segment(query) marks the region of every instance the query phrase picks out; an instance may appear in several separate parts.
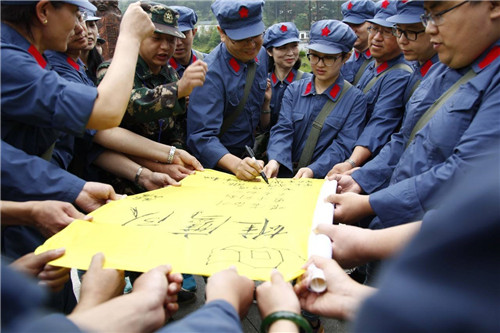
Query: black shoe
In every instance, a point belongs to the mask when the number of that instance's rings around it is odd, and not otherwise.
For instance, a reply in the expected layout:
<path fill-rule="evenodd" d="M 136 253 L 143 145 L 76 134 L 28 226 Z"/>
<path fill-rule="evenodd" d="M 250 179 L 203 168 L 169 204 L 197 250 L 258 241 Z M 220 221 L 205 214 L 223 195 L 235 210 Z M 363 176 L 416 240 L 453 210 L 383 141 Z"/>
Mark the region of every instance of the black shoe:
<path fill-rule="evenodd" d="M 178 298 L 177 302 L 179 305 L 183 305 L 188 304 L 195 302 L 196 298 L 196 293 L 182 289 L 178 292 Z"/>

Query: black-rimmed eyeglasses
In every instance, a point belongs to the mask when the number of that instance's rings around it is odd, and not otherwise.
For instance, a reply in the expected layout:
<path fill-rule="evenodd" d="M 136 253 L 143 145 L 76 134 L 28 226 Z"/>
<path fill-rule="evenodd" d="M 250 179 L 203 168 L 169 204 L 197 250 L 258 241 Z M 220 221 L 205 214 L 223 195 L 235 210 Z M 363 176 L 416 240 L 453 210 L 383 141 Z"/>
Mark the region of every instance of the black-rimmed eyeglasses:
<path fill-rule="evenodd" d="M 395 37 L 400 38 L 403 34 L 407 40 L 412 41 L 416 41 L 418 37 L 418 34 L 424 33 L 426 29 L 418 31 L 409 30 L 405 30 L 395 27 L 392 28 L 392 33 Z"/>
<path fill-rule="evenodd" d="M 423 14 L 420 16 L 422 24 L 423 24 L 425 28 L 430 23 L 436 26 L 442 25 L 444 21 L 443 16 L 445 14 L 461 6 L 466 3 L 471 2 L 468 0 L 463 2 L 462 2 L 452 7 L 434 14 L 429 13 L 425 14 Z"/>
<path fill-rule="evenodd" d="M 336 55 L 326 55 L 322 57 L 316 54 L 311 53 L 307 53 L 307 57 L 312 65 L 317 65 L 321 60 L 325 66 L 329 67 L 333 66 L 336 61 L 342 56 L 342 54 Z"/>

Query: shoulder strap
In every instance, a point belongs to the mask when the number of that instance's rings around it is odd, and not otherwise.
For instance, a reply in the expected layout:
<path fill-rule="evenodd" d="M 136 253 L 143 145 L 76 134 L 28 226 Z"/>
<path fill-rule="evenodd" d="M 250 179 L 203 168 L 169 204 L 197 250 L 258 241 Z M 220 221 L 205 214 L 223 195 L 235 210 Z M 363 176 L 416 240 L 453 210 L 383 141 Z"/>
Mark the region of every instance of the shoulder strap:
<path fill-rule="evenodd" d="M 353 84 L 353 85 L 357 85 L 358 82 L 365 70 L 367 66 L 372 60 L 373 59 L 366 59 L 365 57 L 365 59 L 360 67 L 357 72 L 354 79 Z"/>
<path fill-rule="evenodd" d="M 352 86 L 350 83 L 344 80 L 344 86 L 342 91 L 339 97 L 336 101 L 328 100 L 323 107 L 315 119 L 312 125 L 311 129 L 307 138 L 296 169 L 294 173 L 299 169 L 306 166 L 310 164 L 319 136 L 325 121 L 327 117 L 335 108 L 338 103 L 346 93 Z"/>
<path fill-rule="evenodd" d="M 408 65 L 403 63 L 398 63 L 393 66 L 385 71 L 380 75 L 378 76 L 374 76 L 368 83 L 363 90 L 363 93 L 366 94 L 374 85 L 377 81 L 388 73 L 392 71 L 397 69 L 401 69 L 411 73 L 413 72 L 412 68 Z"/>
<path fill-rule="evenodd" d="M 52 158 L 53 151 L 55 147 L 56 143 L 55 141 L 45 152 L 40 155 L 41 158 L 47 161 L 50 161 Z"/>
<path fill-rule="evenodd" d="M 224 134 L 234 122 L 241 113 L 244 108 L 252 87 L 254 80 L 257 64 L 253 62 L 247 65 L 248 70 L 244 90 L 244 94 L 242 99 L 233 112 L 223 119 L 223 121 L 218 137 L 221 138 Z"/>
<path fill-rule="evenodd" d="M 299 81 L 302 77 L 304 73 L 303 71 L 299 70 L 297 70 L 297 74 L 294 80 L 295 81 Z"/>
<path fill-rule="evenodd" d="M 456 82 L 444 93 L 434 102 L 420 118 L 414 127 L 411 133 L 408 141 L 405 147 L 408 147 L 415 137 L 416 133 L 422 129 L 434 115 L 455 92 L 459 89 L 462 84 L 464 84 L 477 75 L 472 68 Z"/>
<path fill-rule="evenodd" d="M 406 99 L 405 98 L 404 104 L 406 105 L 409 100 L 413 94 L 420 84 L 421 82 L 420 78 L 419 80 L 416 81 L 412 87 L 410 92 Z"/>

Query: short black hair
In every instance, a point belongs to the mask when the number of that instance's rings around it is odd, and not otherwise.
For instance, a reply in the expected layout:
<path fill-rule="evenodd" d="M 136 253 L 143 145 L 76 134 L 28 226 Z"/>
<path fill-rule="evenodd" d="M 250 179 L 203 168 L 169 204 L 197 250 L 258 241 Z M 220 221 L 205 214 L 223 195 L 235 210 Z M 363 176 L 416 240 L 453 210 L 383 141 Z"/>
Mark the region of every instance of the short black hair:
<path fill-rule="evenodd" d="M 36 7 L 38 3 L 27 2 L 13 5 L 11 4 L 1 4 L 1 21 L 23 28 L 32 39 L 33 37 L 31 27 L 36 17 Z M 63 3 L 59 1 L 49 1 L 54 8 L 58 8 L 62 7 Z"/>

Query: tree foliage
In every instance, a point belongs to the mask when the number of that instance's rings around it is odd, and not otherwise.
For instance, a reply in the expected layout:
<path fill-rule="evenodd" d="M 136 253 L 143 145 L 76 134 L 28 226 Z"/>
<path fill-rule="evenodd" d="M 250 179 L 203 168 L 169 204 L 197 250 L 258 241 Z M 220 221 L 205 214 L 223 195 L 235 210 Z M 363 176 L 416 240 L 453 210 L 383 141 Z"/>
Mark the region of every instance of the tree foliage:
<path fill-rule="evenodd" d="M 309 0 L 295 1 L 267 0 L 264 7 L 263 20 L 267 27 L 275 23 L 282 22 L 294 22 L 299 30 L 309 30 L 312 23 L 319 20 L 328 19 L 334 19 L 341 20 L 342 18 L 340 7 L 343 1 L 321 1 Z M 210 7 L 213 1 L 208 0 L 194 1 L 170 0 L 171 1 L 158 0 L 154 2 L 162 3 L 166 5 L 181 5 L 194 9 L 198 16 L 198 24 L 208 22 L 216 26 L 217 23 Z M 203 31 L 199 31 L 194 40 L 194 48 L 203 52 L 207 52 L 214 48 L 220 41 L 219 35 L 216 29 L 209 28 L 207 32 Z M 119 6 L 123 13 L 133 0 L 120 0 Z"/>

